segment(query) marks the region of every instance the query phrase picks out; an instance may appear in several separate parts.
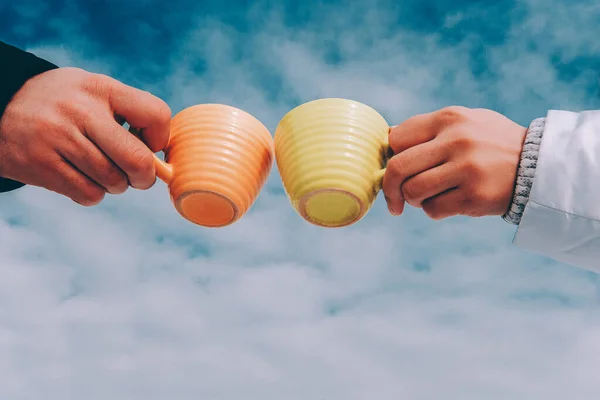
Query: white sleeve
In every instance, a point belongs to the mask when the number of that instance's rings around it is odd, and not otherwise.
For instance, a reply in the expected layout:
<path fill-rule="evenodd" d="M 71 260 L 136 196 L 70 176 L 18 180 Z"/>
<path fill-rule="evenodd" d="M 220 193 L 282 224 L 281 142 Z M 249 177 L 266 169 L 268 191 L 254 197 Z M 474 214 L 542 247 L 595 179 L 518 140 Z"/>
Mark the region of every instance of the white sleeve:
<path fill-rule="evenodd" d="M 515 236 L 514 243 L 523 248 L 569 264 L 600 272 L 600 111 L 589 111 L 578 113 L 563 111 L 549 111 L 547 115 L 530 195 Z"/>

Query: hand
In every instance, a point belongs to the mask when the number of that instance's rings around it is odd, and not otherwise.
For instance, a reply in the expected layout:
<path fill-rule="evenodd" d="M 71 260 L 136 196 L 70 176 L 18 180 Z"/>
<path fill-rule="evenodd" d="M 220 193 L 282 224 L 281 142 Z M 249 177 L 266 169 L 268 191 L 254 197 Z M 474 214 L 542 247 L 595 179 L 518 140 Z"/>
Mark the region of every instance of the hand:
<path fill-rule="evenodd" d="M 389 160 L 383 183 L 383 189 L 390 213 L 399 216 L 403 211 L 405 202 L 415 207 L 422 207 L 426 214 L 433 219 L 441 219 L 456 215 L 474 216 L 503 215 L 510 206 L 523 144 L 527 130 L 502 115 L 490 110 L 459 107 L 448 107 L 435 112 L 416 116 L 391 129 L 389 137 L 390 146 L 395 155 Z"/>
<path fill-rule="evenodd" d="M 152 153 L 164 148 L 168 142 L 171 111 L 166 103 L 149 93 L 130 87 L 104 75 L 95 74 L 74 68 L 59 68 L 41 74 L 30 79 L 12 98 L 0 120 L 0 176 L 31 185 L 43 187 L 69 197 L 79 204 L 88 206 L 98 204 L 106 193 L 121 194 L 130 186 L 139 189 L 149 189 L 156 181 Z M 141 129 L 141 136 L 144 142 L 121 126 L 126 121 L 133 127 Z"/>

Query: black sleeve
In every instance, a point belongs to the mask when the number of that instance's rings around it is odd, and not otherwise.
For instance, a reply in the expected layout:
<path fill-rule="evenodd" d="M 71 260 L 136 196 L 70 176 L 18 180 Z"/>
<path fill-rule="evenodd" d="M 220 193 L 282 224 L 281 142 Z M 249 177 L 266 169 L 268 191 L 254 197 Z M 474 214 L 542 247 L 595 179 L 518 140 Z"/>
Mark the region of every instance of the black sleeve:
<path fill-rule="evenodd" d="M 30 53 L 24 51 L 0 41 L 0 118 L 2 117 L 7 105 L 18 90 L 31 78 L 46 71 L 57 68 L 57 66 Z M 6 192 L 24 186 L 22 183 L 12 180 L 0 177 L 0 192 Z"/>

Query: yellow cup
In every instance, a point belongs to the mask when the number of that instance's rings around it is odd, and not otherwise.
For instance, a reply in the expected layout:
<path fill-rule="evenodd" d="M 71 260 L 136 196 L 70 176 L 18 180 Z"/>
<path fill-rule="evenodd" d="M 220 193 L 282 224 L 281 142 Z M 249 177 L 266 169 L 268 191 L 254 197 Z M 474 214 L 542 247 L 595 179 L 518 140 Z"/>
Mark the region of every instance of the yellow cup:
<path fill-rule="evenodd" d="M 387 160 L 389 126 L 384 118 L 371 107 L 352 100 L 331 98 L 315 100 L 298 106 L 283 117 L 275 132 L 275 157 L 285 190 L 293 207 L 305 220 L 318 226 L 331 227 L 340 227 L 352 224 L 360 220 L 370 209 L 380 190 Z"/>

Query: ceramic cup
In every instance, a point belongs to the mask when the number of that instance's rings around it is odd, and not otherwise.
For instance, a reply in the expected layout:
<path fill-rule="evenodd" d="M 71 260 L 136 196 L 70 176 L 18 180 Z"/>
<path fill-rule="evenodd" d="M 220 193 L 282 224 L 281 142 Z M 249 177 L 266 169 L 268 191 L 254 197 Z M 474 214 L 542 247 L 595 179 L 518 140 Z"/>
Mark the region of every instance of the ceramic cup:
<path fill-rule="evenodd" d="M 165 161 L 155 156 L 155 167 L 157 176 L 169 186 L 171 200 L 181 216 L 192 222 L 205 227 L 221 227 L 229 225 L 241 218 L 254 203 L 270 172 L 274 157 L 273 140 L 269 131 L 263 124 L 251 115 L 231 106 L 216 104 L 202 104 L 187 108 L 175 115 L 171 122 L 170 139 L 164 151 Z"/>
<path fill-rule="evenodd" d="M 274 141 L 277 164 L 285 190 L 294 208 L 305 220 L 316 225 L 327 227 L 340 227 L 349 225 L 358 221 L 368 212 L 380 190 L 387 160 L 389 126 L 384 118 L 371 107 L 352 100 L 331 98 L 315 100 L 298 106 L 283 117 L 276 130 Z"/>

